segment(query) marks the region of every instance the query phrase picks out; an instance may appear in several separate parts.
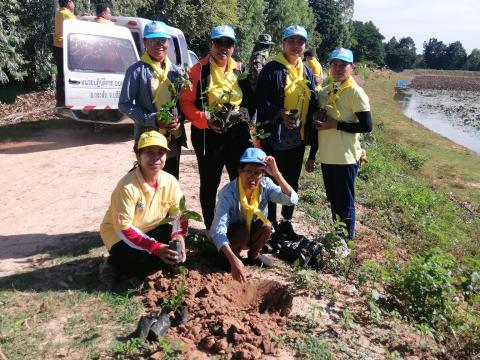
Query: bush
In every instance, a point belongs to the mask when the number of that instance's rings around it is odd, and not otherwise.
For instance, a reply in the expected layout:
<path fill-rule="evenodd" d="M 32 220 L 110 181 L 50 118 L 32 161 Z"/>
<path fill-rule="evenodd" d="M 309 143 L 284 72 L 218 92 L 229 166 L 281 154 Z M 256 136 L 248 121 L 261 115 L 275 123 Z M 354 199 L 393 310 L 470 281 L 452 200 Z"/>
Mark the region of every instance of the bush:
<path fill-rule="evenodd" d="M 397 273 L 398 275 L 394 277 L 392 285 L 392 292 L 402 304 L 402 310 L 411 318 L 415 319 L 420 322 L 434 326 L 439 322 L 447 320 L 451 318 L 453 311 L 453 303 L 456 292 L 454 281 L 453 272 L 455 265 L 455 260 L 452 255 L 445 252 L 438 248 L 434 248 L 426 252 L 425 256 L 418 256 L 414 257 Z"/>

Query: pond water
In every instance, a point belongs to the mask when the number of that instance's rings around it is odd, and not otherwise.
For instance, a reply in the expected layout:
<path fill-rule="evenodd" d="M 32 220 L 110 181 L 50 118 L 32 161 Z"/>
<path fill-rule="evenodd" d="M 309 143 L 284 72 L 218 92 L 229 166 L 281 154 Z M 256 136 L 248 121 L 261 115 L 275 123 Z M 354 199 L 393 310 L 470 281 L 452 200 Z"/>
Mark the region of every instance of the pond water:
<path fill-rule="evenodd" d="M 413 120 L 459 144 L 465 146 L 480 155 L 480 92 L 449 90 L 417 90 L 409 88 L 405 88 L 396 92 L 395 98 L 401 104 L 404 114 Z"/>

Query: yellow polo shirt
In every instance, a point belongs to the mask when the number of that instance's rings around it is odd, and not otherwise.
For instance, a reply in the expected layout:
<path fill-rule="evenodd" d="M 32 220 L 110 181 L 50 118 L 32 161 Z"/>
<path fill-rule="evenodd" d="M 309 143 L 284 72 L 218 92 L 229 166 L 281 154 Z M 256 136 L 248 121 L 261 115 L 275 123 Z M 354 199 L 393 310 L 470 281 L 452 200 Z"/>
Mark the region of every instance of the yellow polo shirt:
<path fill-rule="evenodd" d="M 361 148 L 359 140 L 360 133 L 351 133 L 335 129 L 327 129 L 329 130 L 318 131 L 319 151 L 320 162 L 326 164 L 354 164 L 359 160 L 361 153 Z M 358 84 L 354 83 L 353 86 L 344 91 L 337 101 L 337 105 L 340 115 L 338 118 L 331 107 L 326 107 L 326 103 L 328 96 L 328 86 L 324 88 L 320 91 L 319 98 L 320 106 L 327 109 L 327 115 L 339 121 L 343 122 L 354 123 L 359 121 L 354 113 L 359 112 L 370 111 L 369 99 L 363 89 Z"/>
<path fill-rule="evenodd" d="M 63 48 L 63 21 L 67 19 L 76 19 L 75 15 L 67 8 L 63 7 L 61 7 L 57 12 L 55 16 L 55 29 L 54 40 L 53 45 L 56 47 Z"/>
<path fill-rule="evenodd" d="M 105 245 L 109 251 L 113 245 L 120 241 L 119 231 L 134 227 L 145 233 L 157 227 L 162 220 L 169 215 L 174 215 L 178 213 L 180 200 L 183 196 L 178 182 L 173 176 L 161 170 L 158 175 L 158 187 L 155 189 L 145 182 L 140 170 L 137 167 L 135 170 L 128 173 L 120 180 L 111 196 L 111 202 L 102 222 L 100 229 L 100 235 Z"/>
<path fill-rule="evenodd" d="M 96 23 L 104 24 L 109 25 L 115 25 L 115 23 L 110 20 L 106 19 L 102 17 L 96 17 L 95 20 Z"/>

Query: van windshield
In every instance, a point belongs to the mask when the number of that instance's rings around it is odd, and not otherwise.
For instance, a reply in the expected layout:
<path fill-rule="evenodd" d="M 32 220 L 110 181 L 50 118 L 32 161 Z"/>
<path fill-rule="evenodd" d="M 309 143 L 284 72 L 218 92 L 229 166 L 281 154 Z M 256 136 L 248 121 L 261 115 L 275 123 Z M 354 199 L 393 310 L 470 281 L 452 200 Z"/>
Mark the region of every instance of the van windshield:
<path fill-rule="evenodd" d="M 114 38 L 105 36 L 71 33 L 68 39 L 68 67 L 70 71 L 91 72 L 99 72 L 120 74 L 124 74 L 129 66 L 137 61 L 136 52 L 132 44 L 128 39 Z"/>

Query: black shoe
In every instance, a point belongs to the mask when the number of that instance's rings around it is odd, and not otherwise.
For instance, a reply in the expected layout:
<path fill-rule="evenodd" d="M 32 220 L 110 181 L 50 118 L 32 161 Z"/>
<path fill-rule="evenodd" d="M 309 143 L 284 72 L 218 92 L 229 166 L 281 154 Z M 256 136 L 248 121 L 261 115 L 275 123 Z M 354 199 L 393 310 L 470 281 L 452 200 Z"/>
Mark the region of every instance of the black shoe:
<path fill-rule="evenodd" d="M 282 235 L 286 235 L 287 237 L 291 237 L 296 235 L 295 230 L 294 232 L 293 227 L 290 220 L 282 220 L 279 224 L 276 230 L 277 231 Z"/>
<path fill-rule="evenodd" d="M 248 265 L 254 265 L 256 266 L 269 268 L 273 266 L 273 262 L 270 258 L 265 255 L 261 254 L 259 254 L 259 256 L 255 259 L 251 259 L 249 258 L 244 262 Z"/>

